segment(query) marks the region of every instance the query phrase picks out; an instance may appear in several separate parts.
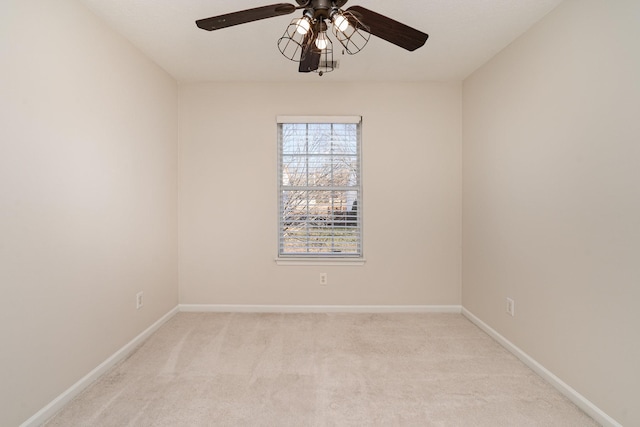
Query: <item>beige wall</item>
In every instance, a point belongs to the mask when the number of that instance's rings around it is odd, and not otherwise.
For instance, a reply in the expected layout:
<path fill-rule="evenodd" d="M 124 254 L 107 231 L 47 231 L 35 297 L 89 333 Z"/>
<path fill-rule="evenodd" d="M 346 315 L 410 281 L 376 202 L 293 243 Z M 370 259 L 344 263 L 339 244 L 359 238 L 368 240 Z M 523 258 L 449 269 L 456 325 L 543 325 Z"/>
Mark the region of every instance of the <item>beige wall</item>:
<path fill-rule="evenodd" d="M 186 304 L 295 304 L 328 305 L 460 304 L 460 190 L 461 84 L 329 84 L 328 80 L 317 77 L 308 84 L 195 84 L 181 88 L 180 235 L 180 302 Z M 363 176 L 364 250 L 367 261 L 364 266 L 284 266 L 275 264 L 277 231 L 276 152 L 277 144 L 276 115 L 306 114 L 363 115 Z M 319 286 L 319 272 L 328 272 L 328 287 Z"/>
<path fill-rule="evenodd" d="M 9 1 L 3 1 L 0 22 L 0 282 L 2 297 L 0 316 L 0 426 L 15 426 L 26 420 L 177 304 L 177 85 L 173 80 L 74 1 Z M 145 291 L 145 307 L 135 310 L 135 293 Z"/>
<path fill-rule="evenodd" d="M 564 2 L 531 30 L 463 82 L 463 305 L 623 425 L 640 425 L 639 389 L 640 385 L 640 312 L 637 306 L 640 299 L 640 24 L 640 1 L 575 0 Z M 505 314 L 505 297 L 515 299 L 515 318 Z"/>

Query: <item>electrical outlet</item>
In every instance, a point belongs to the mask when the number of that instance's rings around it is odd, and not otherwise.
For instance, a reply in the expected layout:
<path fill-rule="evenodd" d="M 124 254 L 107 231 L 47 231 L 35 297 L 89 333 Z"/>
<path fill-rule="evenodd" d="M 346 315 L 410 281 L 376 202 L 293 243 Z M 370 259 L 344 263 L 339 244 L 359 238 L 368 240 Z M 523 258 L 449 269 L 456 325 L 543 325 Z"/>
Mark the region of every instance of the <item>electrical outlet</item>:
<path fill-rule="evenodd" d="M 515 314 L 515 304 L 514 300 L 510 298 L 506 298 L 506 310 L 509 315 L 514 316 Z"/>
<path fill-rule="evenodd" d="M 321 273 L 320 276 L 320 285 L 326 286 L 328 281 L 327 278 L 327 273 Z"/>
<path fill-rule="evenodd" d="M 143 293 L 142 291 L 136 294 L 136 309 L 140 309 L 143 305 Z"/>

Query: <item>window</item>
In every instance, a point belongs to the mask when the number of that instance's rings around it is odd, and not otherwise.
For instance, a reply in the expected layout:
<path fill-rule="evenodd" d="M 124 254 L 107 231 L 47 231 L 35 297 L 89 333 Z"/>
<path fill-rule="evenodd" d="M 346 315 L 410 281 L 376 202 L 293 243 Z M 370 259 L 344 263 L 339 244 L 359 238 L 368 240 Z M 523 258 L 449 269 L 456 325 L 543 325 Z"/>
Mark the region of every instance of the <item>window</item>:
<path fill-rule="evenodd" d="M 362 258 L 362 191 L 360 167 L 361 154 L 360 131 L 361 117 L 278 117 L 279 167 L 279 229 L 278 258 Z"/>

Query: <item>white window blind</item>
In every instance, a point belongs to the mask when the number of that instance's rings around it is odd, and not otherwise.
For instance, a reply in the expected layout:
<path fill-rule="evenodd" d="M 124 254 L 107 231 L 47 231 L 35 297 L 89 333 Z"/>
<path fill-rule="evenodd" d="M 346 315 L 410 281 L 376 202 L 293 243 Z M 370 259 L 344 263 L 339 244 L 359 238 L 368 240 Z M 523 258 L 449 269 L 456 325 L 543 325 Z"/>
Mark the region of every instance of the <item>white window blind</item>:
<path fill-rule="evenodd" d="M 278 257 L 322 258 L 335 257 L 362 258 L 362 191 L 360 167 L 361 155 L 361 120 L 360 116 L 290 117 L 279 116 L 278 120 L 279 160 L 278 192 L 279 196 L 279 226 Z"/>

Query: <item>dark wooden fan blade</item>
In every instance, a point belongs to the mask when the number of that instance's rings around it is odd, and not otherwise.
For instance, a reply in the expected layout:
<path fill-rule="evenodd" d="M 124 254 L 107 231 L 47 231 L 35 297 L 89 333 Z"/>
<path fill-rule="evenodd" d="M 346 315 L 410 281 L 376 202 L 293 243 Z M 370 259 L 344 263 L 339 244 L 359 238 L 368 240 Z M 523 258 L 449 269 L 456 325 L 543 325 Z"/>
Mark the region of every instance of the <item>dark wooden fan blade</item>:
<path fill-rule="evenodd" d="M 302 59 L 299 66 L 299 72 L 304 72 L 306 73 L 316 71 L 319 67 L 321 56 L 321 51 L 312 44 L 307 46 L 302 54 Z"/>
<path fill-rule="evenodd" d="M 293 13 L 296 9 L 295 5 L 284 3 L 270 5 L 231 13 L 198 20 L 197 19 L 196 24 L 199 28 L 209 31 L 221 29 L 240 24 L 247 23 L 259 20 Z"/>
<path fill-rule="evenodd" d="M 392 19 L 367 9 L 360 6 L 353 6 L 346 10 L 357 16 L 368 29 L 362 28 L 371 34 L 381 38 L 391 43 L 410 51 L 413 51 L 424 45 L 428 38 L 428 34 L 422 32 Z"/>
<path fill-rule="evenodd" d="M 310 30 L 305 36 L 303 42 L 303 49 L 301 53 L 301 60 L 299 66 L 299 72 L 303 72 L 306 73 L 316 71 L 319 67 L 321 56 L 321 51 L 316 48 L 314 41 L 312 38 L 312 33 Z"/>

